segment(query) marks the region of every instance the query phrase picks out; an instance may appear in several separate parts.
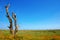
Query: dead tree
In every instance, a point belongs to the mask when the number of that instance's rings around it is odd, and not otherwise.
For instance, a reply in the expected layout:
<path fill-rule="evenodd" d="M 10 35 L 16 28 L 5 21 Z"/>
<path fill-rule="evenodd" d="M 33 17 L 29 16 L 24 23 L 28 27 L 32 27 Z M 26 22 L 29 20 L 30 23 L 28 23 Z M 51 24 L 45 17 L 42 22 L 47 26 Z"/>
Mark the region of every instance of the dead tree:
<path fill-rule="evenodd" d="M 12 17 L 14 21 L 14 24 L 15 28 L 14 35 L 17 33 L 18 29 L 16 18 L 16 15 L 13 11 L 12 13 Z"/>
<path fill-rule="evenodd" d="M 17 33 L 18 29 L 16 18 L 16 14 L 15 16 L 14 12 L 12 12 L 12 18 L 10 16 L 8 11 L 9 5 L 8 5 L 4 7 L 6 8 L 6 14 L 8 15 L 6 15 L 9 20 L 10 26 L 9 25 L 10 33 L 14 35 Z M 12 19 L 13 18 L 14 22 L 15 30 L 13 32 L 13 28 Z"/>
<path fill-rule="evenodd" d="M 13 34 L 13 28 L 12 24 L 13 26 L 12 22 L 12 18 L 10 16 L 8 11 L 9 5 L 4 7 L 6 8 L 6 13 L 7 14 L 6 16 L 8 19 L 10 24 L 9 29 L 10 29 L 10 33 Z"/>

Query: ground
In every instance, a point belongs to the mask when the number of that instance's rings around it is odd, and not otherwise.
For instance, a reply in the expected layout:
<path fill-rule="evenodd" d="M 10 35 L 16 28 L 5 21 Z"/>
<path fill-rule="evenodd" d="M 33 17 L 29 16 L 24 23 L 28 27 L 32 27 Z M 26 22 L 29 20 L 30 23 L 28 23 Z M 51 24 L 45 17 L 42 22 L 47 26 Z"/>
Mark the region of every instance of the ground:
<path fill-rule="evenodd" d="M 16 35 L 14 39 L 14 36 L 9 33 L 9 30 L 0 30 L 0 40 L 60 40 L 60 30 L 19 30 Z"/>

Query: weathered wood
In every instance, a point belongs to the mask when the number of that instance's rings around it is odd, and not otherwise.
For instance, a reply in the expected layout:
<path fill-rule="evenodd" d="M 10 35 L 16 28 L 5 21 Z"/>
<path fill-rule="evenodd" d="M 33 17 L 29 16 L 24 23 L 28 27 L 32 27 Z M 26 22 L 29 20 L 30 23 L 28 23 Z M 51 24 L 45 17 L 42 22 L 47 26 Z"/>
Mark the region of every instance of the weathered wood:
<path fill-rule="evenodd" d="M 18 30 L 17 22 L 16 19 L 16 15 L 13 11 L 12 13 L 12 17 L 14 20 L 15 29 L 14 34 L 16 34 Z"/>
<path fill-rule="evenodd" d="M 5 5 L 6 11 L 6 17 L 8 18 L 10 25 L 8 28 L 10 29 L 10 33 L 14 35 L 15 36 L 18 30 L 18 28 L 16 19 L 16 15 L 13 11 L 12 14 L 12 18 L 11 19 L 10 15 L 8 11 L 9 5 L 7 5 L 6 7 Z M 13 30 L 13 26 L 12 19 L 13 17 L 14 22 L 15 30 Z"/>
<path fill-rule="evenodd" d="M 10 7 L 6 6 L 5 5 L 6 11 L 6 17 L 8 18 L 10 25 L 8 28 L 10 29 L 10 33 L 13 34 L 13 25 L 12 27 L 13 23 L 12 25 L 12 19 L 9 14 L 8 9 Z"/>

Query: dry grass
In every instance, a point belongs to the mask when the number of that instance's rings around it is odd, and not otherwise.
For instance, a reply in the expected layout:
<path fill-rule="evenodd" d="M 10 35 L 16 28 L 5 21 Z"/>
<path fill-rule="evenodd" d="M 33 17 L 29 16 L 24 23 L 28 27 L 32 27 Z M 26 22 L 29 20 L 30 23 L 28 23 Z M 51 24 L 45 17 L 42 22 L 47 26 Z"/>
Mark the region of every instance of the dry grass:
<path fill-rule="evenodd" d="M 1 29 L 0 34 L 0 40 L 60 40 L 60 35 L 59 31 L 60 33 L 59 29 L 58 31 L 55 31 L 55 33 L 52 31 L 38 31 L 40 30 L 34 31 L 30 31 L 32 30 L 28 31 L 29 30 L 24 31 L 24 29 L 22 32 L 22 30 L 17 33 L 15 37 L 9 33 L 9 31 L 2 30 L 4 31 L 2 31 Z"/>

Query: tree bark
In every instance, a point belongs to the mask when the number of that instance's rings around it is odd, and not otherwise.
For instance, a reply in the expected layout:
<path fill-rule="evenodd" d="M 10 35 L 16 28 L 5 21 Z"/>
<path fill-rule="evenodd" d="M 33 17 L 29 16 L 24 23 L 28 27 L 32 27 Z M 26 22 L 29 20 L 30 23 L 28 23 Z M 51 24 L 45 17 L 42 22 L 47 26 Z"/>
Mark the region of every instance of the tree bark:
<path fill-rule="evenodd" d="M 8 6 L 5 6 L 6 10 L 6 15 L 7 13 L 6 17 L 8 18 L 10 25 L 8 28 L 10 29 L 10 33 L 13 34 L 13 29 L 12 24 L 13 26 L 12 21 L 12 20 L 8 12 Z"/>
<path fill-rule="evenodd" d="M 12 16 L 14 20 L 14 24 L 15 28 L 14 34 L 15 36 L 18 30 L 17 26 L 18 27 L 17 25 L 16 16 L 12 11 Z"/>

